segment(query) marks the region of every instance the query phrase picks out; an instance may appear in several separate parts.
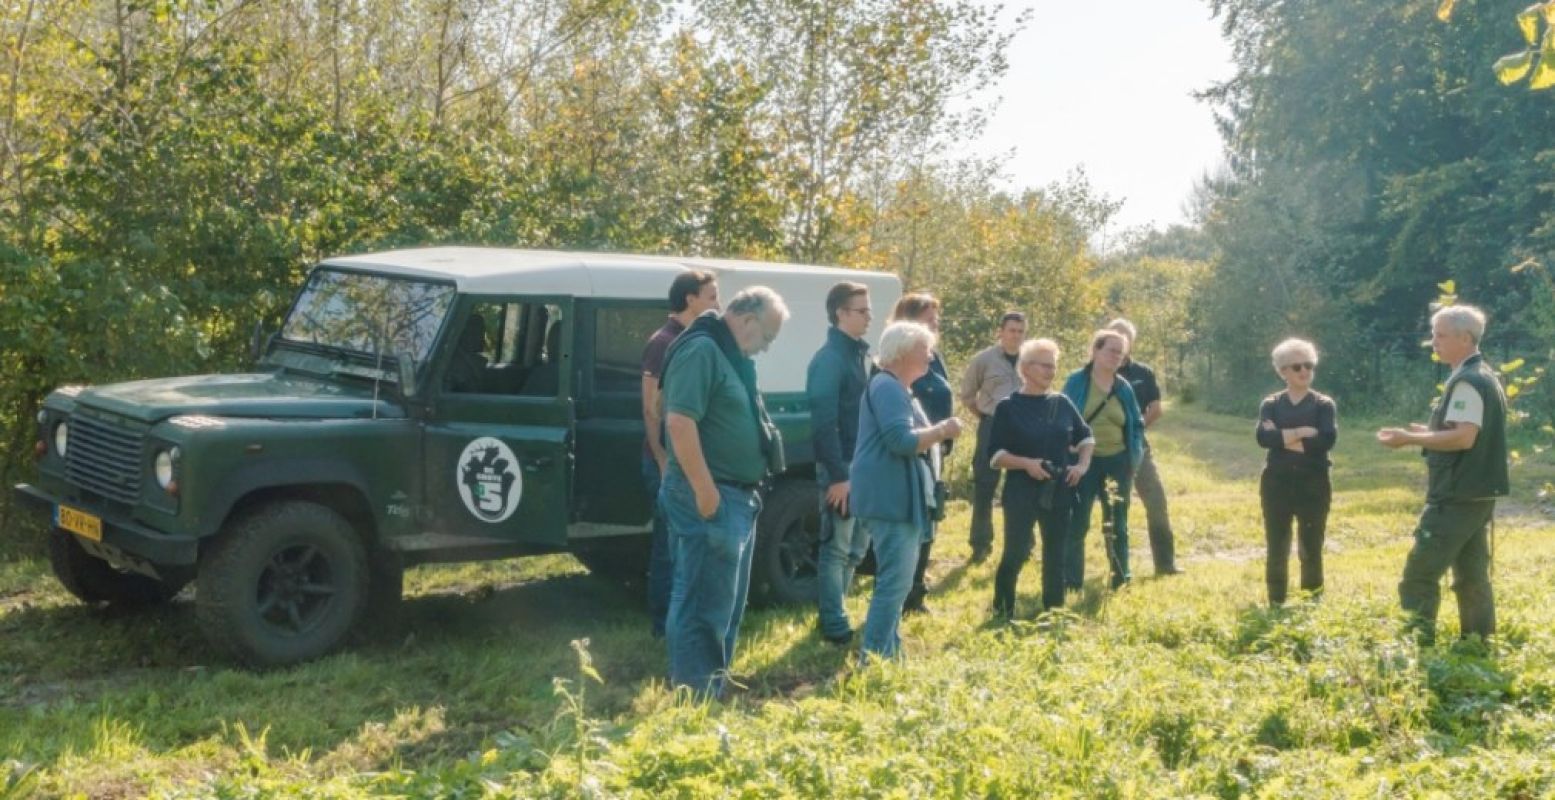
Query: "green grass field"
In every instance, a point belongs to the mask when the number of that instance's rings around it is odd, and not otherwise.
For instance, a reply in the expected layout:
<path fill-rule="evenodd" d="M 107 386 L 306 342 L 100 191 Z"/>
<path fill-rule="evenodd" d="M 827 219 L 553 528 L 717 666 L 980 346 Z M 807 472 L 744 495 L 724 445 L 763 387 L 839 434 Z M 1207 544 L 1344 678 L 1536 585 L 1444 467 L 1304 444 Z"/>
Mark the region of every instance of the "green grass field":
<path fill-rule="evenodd" d="M 588 574 L 568 556 L 414 571 L 407 577 L 406 632 L 390 641 L 363 641 L 335 656 L 298 668 L 254 674 L 215 660 L 199 638 L 187 597 L 156 611 L 121 615 L 73 603 L 36 561 L 0 565 L 0 799 L 14 796 L 803 797 L 1550 797 L 1555 793 L 1555 522 L 1540 511 L 1536 488 L 1555 474 L 1547 463 L 1524 463 L 1498 521 L 1494 571 L 1502 634 L 1489 646 L 1420 650 L 1401 637 L 1394 588 L 1420 501 L 1422 460 L 1373 445 L 1369 427 L 1345 419 L 1337 452 L 1324 599 L 1272 611 L 1263 608 L 1262 539 L 1255 480 L 1262 461 L 1248 421 L 1177 408 L 1153 437 L 1169 491 L 1185 577 L 1150 579 L 1149 552 L 1136 535 L 1133 586 L 1108 593 L 1098 535 L 1089 539 L 1091 587 L 1063 613 L 1001 626 L 989 621 L 994 563 L 967 567 L 964 509 L 944 526 L 931 568 L 933 613 L 905 623 L 906 660 L 862 668 L 813 634 L 813 609 L 760 610 L 747 615 L 736 672 L 742 687 L 726 706 L 700 706 L 665 691 L 663 647 L 651 639 L 636 596 Z M 1038 567 L 1022 573 L 1021 613 L 1036 614 Z M 1442 641 L 1457 636 L 1451 592 L 1444 596 Z M 862 578 L 849 609 L 861 621 L 871 582 Z M 586 676 L 573 640 L 583 640 L 598 681 Z"/>

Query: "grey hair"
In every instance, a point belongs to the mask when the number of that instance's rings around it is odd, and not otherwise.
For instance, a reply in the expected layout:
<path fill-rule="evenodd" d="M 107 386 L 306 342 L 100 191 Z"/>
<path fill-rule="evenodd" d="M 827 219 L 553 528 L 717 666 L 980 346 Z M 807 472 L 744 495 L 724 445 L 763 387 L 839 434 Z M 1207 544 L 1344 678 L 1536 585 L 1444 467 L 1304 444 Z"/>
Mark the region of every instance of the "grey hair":
<path fill-rule="evenodd" d="M 1061 352 L 1059 346 L 1054 340 L 1047 338 L 1029 339 L 1022 343 L 1019 349 L 1018 360 L 1023 360 L 1029 353 L 1041 351 L 1053 353 L 1056 361 Z"/>
<path fill-rule="evenodd" d="M 760 318 L 769 311 L 776 314 L 781 322 L 789 319 L 790 313 L 782 297 L 772 289 L 764 286 L 750 286 L 735 294 L 725 307 L 725 315 L 734 315 L 751 314 Z"/>
<path fill-rule="evenodd" d="M 1453 305 L 1443 307 L 1434 313 L 1431 319 L 1433 325 L 1440 320 L 1448 330 L 1468 334 L 1476 347 L 1483 337 L 1487 318 L 1482 309 L 1469 305 Z"/>
<path fill-rule="evenodd" d="M 936 345 L 937 337 L 927 326 L 917 322 L 904 320 L 891 323 L 886 327 L 880 338 L 878 359 L 881 364 L 888 365 L 896 363 L 920 343 L 925 343 L 931 352 Z"/>
<path fill-rule="evenodd" d="M 1112 320 L 1104 326 L 1107 329 L 1113 330 L 1122 334 L 1129 340 L 1130 346 L 1137 336 L 1137 330 L 1134 324 L 1125 318 L 1120 317 Z"/>
<path fill-rule="evenodd" d="M 1316 348 L 1311 342 L 1297 338 L 1288 338 L 1275 346 L 1271 353 L 1272 365 L 1278 370 L 1293 363 L 1298 363 L 1302 361 L 1309 361 L 1314 364 L 1318 363 L 1318 356 Z"/>

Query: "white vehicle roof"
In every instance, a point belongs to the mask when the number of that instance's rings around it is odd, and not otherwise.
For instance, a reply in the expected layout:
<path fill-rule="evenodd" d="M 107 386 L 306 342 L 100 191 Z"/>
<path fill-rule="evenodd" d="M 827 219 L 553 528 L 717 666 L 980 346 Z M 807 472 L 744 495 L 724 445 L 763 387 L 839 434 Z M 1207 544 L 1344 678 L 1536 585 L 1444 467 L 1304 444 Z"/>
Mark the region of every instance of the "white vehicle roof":
<path fill-rule="evenodd" d="M 757 358 L 760 388 L 765 392 L 803 392 L 808 361 L 823 342 L 828 324 L 824 307 L 826 293 L 834 283 L 848 279 L 868 286 L 875 315 L 866 338 L 876 344 L 890 311 L 901 294 L 900 280 L 894 274 L 818 266 L 712 258 L 467 247 L 432 247 L 328 258 L 321 265 L 359 269 L 431 280 L 452 280 L 462 293 L 500 295 L 556 295 L 578 297 L 666 300 L 671 281 L 685 269 L 700 269 L 716 274 L 721 298 L 727 300 L 743 288 L 762 284 L 782 295 L 792 315 L 769 351 Z"/>

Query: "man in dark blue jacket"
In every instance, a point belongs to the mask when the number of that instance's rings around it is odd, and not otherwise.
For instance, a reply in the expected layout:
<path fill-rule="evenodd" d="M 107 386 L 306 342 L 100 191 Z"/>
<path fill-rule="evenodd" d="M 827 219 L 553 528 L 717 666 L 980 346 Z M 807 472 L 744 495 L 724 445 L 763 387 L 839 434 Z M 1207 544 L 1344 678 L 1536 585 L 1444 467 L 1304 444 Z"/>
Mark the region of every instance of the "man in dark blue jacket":
<path fill-rule="evenodd" d="M 857 438 L 860 400 L 867 382 L 868 343 L 863 339 L 873 315 L 866 286 L 845 280 L 832 287 L 825 300 L 829 323 L 826 340 L 809 363 L 806 383 L 818 482 L 822 491 L 819 573 L 819 628 L 823 639 L 843 646 L 851 641 L 853 631 L 842 602 L 869 544 L 851 518 L 849 470 Z"/>

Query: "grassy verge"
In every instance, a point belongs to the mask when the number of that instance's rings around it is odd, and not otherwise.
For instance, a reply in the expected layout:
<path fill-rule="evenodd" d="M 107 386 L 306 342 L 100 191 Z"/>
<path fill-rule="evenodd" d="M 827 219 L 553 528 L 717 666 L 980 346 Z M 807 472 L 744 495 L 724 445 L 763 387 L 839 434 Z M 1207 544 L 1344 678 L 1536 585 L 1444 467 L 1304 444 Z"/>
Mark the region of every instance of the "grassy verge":
<path fill-rule="evenodd" d="M 954 514 L 935 549 L 933 614 L 908 620 L 906 661 L 860 669 L 814 636 L 812 610 L 761 610 L 747 616 L 737 671 L 744 690 L 726 707 L 697 706 L 664 690 L 662 646 L 648 636 L 638 598 L 587 574 L 566 556 L 411 572 L 404 633 L 302 667 L 256 674 L 213 661 L 197 635 L 188 598 L 148 613 L 112 614 L 75 605 L 34 560 L 0 564 L 0 795 L 225 797 L 232 796 L 942 796 L 1549 796 L 1555 786 L 1555 597 L 1555 522 L 1536 513 L 1532 490 L 1555 474 L 1549 463 L 1525 463 L 1497 531 L 1495 576 L 1502 635 L 1491 647 L 1420 651 L 1399 637 L 1394 586 L 1420 499 L 1421 459 L 1373 446 L 1367 425 L 1347 420 L 1337 453 L 1325 599 L 1272 612 L 1263 608 L 1261 529 L 1255 487 L 1262 456 L 1251 443 L 1251 422 L 1184 409 L 1171 414 L 1154 438 L 1188 575 L 1106 592 L 1098 536 L 1089 542 L 1093 584 L 1065 613 L 999 627 L 988 620 L 994 564 L 966 565 L 966 513 Z M 1022 613 L 1037 611 L 1037 569 L 1022 573 Z M 598 682 L 587 675 L 571 642 L 584 639 Z M 1450 591 L 1444 605 L 1444 641 L 1457 630 Z M 861 618 L 870 588 L 865 579 L 849 608 Z M 1137 543 L 1135 575 L 1149 576 L 1149 553 Z"/>

